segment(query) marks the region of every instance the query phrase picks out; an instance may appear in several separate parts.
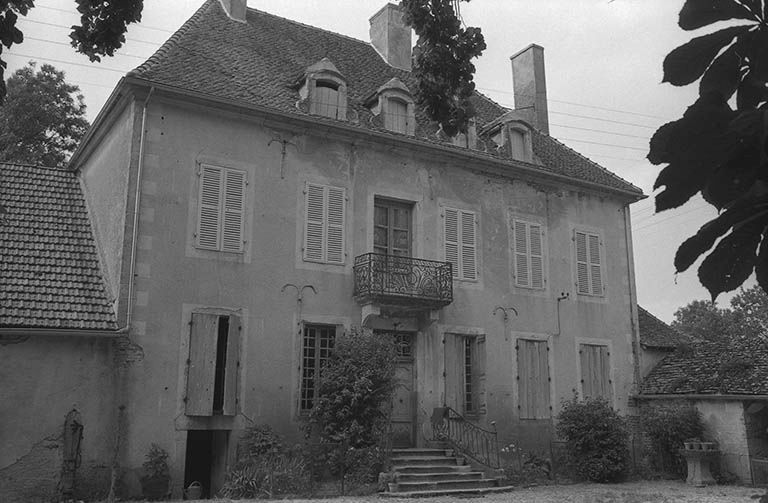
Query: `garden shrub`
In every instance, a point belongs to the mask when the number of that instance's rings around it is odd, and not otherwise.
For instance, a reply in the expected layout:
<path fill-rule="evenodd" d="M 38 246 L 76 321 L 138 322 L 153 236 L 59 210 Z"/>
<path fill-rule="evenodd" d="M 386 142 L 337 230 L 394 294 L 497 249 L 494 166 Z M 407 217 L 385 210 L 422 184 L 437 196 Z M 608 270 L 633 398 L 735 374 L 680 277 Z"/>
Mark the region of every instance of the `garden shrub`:
<path fill-rule="evenodd" d="M 663 472 L 678 475 L 685 475 L 685 462 L 678 450 L 684 447 L 683 442 L 691 438 L 700 438 L 704 429 L 699 411 L 690 405 L 670 404 L 650 405 L 641 408 L 641 419 L 643 430 L 649 437 L 654 453 L 652 457 L 655 467 Z"/>
<path fill-rule="evenodd" d="M 563 402 L 562 409 L 557 418 L 557 434 L 565 440 L 565 450 L 569 463 L 577 474 L 592 481 L 601 482 L 615 481 L 625 474 L 629 465 L 628 437 L 624 421 L 612 407 L 603 398 L 578 401 L 575 396 L 572 400 Z"/>
<path fill-rule="evenodd" d="M 275 433 L 269 425 L 263 424 L 251 425 L 245 430 L 238 443 L 238 456 L 240 461 L 251 459 L 255 459 L 265 454 L 272 452 L 278 452 L 282 449 L 283 441 L 281 437 Z"/>

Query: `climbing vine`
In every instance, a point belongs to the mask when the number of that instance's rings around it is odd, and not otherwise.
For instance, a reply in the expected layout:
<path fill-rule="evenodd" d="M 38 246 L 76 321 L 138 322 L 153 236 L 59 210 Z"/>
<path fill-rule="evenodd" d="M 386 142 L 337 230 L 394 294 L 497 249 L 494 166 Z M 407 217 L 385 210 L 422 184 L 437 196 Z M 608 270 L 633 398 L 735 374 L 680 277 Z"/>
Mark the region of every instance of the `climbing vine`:
<path fill-rule="evenodd" d="M 460 0 L 403 0 L 402 5 L 405 11 L 405 22 L 413 28 L 419 38 L 414 49 L 412 74 L 417 78 L 416 102 L 429 118 L 439 123 L 443 131 L 450 136 L 466 132 L 470 118 L 476 113 L 469 99 L 475 90 L 473 79 L 475 68 L 470 60 L 481 55 L 486 46 L 480 28 L 462 26 L 459 9 Z"/>

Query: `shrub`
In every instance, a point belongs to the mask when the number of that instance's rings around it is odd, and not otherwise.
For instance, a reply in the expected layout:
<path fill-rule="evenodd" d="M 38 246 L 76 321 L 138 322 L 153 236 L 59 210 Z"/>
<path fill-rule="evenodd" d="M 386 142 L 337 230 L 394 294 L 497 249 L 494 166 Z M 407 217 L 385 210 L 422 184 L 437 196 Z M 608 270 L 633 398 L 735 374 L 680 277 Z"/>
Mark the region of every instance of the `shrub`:
<path fill-rule="evenodd" d="M 265 454 L 273 452 L 278 452 L 282 450 L 283 442 L 282 438 L 274 432 L 270 426 L 265 424 L 248 426 L 240 438 L 238 445 L 238 455 L 239 461 L 253 460 Z"/>
<path fill-rule="evenodd" d="M 311 483 L 305 463 L 302 457 L 292 452 L 281 452 L 271 451 L 241 463 L 228 473 L 224 485 L 220 491 L 218 496 L 234 499 L 268 497 L 287 494 L 302 494 L 307 492 Z"/>
<path fill-rule="evenodd" d="M 395 372 L 396 349 L 392 338 L 374 335 L 371 331 L 354 328 L 347 333 L 337 338 L 329 359 L 321 371 L 318 395 L 309 419 L 320 427 L 321 441 L 344 443 L 353 448 L 375 446 L 385 433 L 387 418 L 384 407 L 388 405 L 396 385 Z"/>
<path fill-rule="evenodd" d="M 142 487 L 142 493 L 145 499 L 152 501 L 161 499 L 168 495 L 169 489 L 170 476 L 169 467 L 167 462 L 168 454 L 163 448 L 153 443 L 145 457 L 145 461 L 142 465 L 144 471 L 144 475 L 140 480 Z"/>
<path fill-rule="evenodd" d="M 656 405 L 643 407 L 641 411 L 641 420 L 643 429 L 650 439 L 654 452 L 653 460 L 656 468 L 664 472 L 680 475 L 685 474 L 685 463 L 683 458 L 679 453 L 679 449 L 683 448 L 683 442 L 688 439 L 701 437 L 704 429 L 699 411 L 692 406 L 666 404 L 668 405 Z"/>
<path fill-rule="evenodd" d="M 597 482 L 605 482 L 617 480 L 627 471 L 629 458 L 628 437 L 624 421 L 612 407 L 603 399 L 589 399 L 579 402 L 575 396 L 572 400 L 564 402 L 562 409 L 557 418 L 557 434 L 565 440 L 565 449 L 568 460 L 578 475 Z"/>

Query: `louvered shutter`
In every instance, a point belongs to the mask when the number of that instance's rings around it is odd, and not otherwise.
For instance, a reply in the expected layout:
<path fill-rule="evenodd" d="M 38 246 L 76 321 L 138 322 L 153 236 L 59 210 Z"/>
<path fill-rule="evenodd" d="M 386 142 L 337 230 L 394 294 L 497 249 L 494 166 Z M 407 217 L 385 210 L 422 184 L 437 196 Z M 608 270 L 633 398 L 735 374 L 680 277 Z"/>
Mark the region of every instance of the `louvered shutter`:
<path fill-rule="evenodd" d="M 530 240 L 530 257 L 531 279 L 530 286 L 533 288 L 544 288 L 544 274 L 543 251 L 542 240 L 543 236 L 542 226 L 537 224 L 529 224 Z"/>
<path fill-rule="evenodd" d="M 334 187 L 327 187 L 327 232 L 326 234 L 327 262 L 337 264 L 343 264 L 345 261 L 344 245 L 345 209 L 345 189 Z"/>
<path fill-rule="evenodd" d="M 476 253 L 476 242 L 475 213 L 466 211 L 460 211 L 461 219 L 461 279 L 473 280 L 477 278 Z"/>
<path fill-rule="evenodd" d="M 444 213 L 444 221 L 445 225 L 444 234 L 445 256 L 445 261 L 452 263 L 452 268 L 453 276 L 457 278 L 460 277 L 459 255 L 459 213 L 457 209 L 445 208 Z"/>
<path fill-rule="evenodd" d="M 193 416 L 210 416 L 213 412 L 213 388 L 214 384 L 217 347 L 218 315 L 194 313 L 190 325 L 189 356 L 187 363 L 186 414 Z"/>
<path fill-rule="evenodd" d="M 472 354 L 473 358 L 472 366 L 473 374 L 473 394 L 475 398 L 476 410 L 477 414 L 485 414 L 487 410 L 486 383 L 486 340 L 485 335 L 479 335 L 474 338 L 474 350 Z"/>
<path fill-rule="evenodd" d="M 217 167 L 208 165 L 201 165 L 197 238 L 197 247 L 215 250 L 219 248 L 221 225 L 221 198 L 223 170 Z"/>
<path fill-rule="evenodd" d="M 225 371 L 224 378 L 225 382 L 224 386 L 223 415 L 236 415 L 238 408 L 238 386 L 240 362 L 240 347 L 242 330 L 242 326 L 240 317 L 235 315 L 229 315 L 229 327 L 227 337 L 227 342 Z"/>
<path fill-rule="evenodd" d="M 322 185 L 307 184 L 305 194 L 306 198 L 305 211 L 304 259 L 310 261 L 315 261 L 320 262 L 324 260 L 325 194 L 325 189 Z"/>
<path fill-rule="evenodd" d="M 243 250 L 243 234 L 245 203 L 246 185 L 246 176 L 245 172 L 234 170 L 225 170 L 224 175 L 222 231 L 221 251 L 240 252 Z"/>
<path fill-rule="evenodd" d="M 591 293 L 589 282 L 589 271 L 587 247 L 587 236 L 585 233 L 576 231 L 575 235 L 576 255 L 577 277 L 577 286 L 578 292 L 587 294 Z"/>
<path fill-rule="evenodd" d="M 528 258 L 528 236 L 527 223 L 515 219 L 514 224 L 515 262 L 515 279 L 518 286 L 526 287 L 530 286 L 530 282 Z"/>
<path fill-rule="evenodd" d="M 590 233 L 587 237 L 588 242 L 589 262 L 591 286 L 591 293 L 594 295 L 603 295 L 603 289 L 602 270 L 600 249 L 599 236 Z"/>

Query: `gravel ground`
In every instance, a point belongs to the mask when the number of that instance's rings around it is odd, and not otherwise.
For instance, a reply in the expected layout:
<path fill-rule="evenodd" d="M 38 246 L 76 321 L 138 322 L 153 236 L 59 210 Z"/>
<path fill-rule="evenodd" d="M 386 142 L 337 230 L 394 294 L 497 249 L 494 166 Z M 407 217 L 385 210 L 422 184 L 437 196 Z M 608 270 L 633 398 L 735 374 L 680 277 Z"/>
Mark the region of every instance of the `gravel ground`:
<path fill-rule="evenodd" d="M 513 503 L 695 503 L 758 502 L 758 497 L 766 494 L 766 490 L 739 486 L 713 486 L 702 488 L 695 488 L 678 481 L 641 481 L 619 484 L 581 484 L 542 486 L 515 489 L 509 492 L 476 497 L 441 497 L 414 499 L 381 498 L 377 496 L 353 497 L 352 496 L 318 500 L 249 500 L 258 503 L 274 501 L 301 503 L 334 502 L 344 503 L 361 502 L 396 503 L 420 503 L 477 502 L 490 503 L 494 502 Z M 232 500 L 215 500 L 221 502 L 228 502 Z"/>

